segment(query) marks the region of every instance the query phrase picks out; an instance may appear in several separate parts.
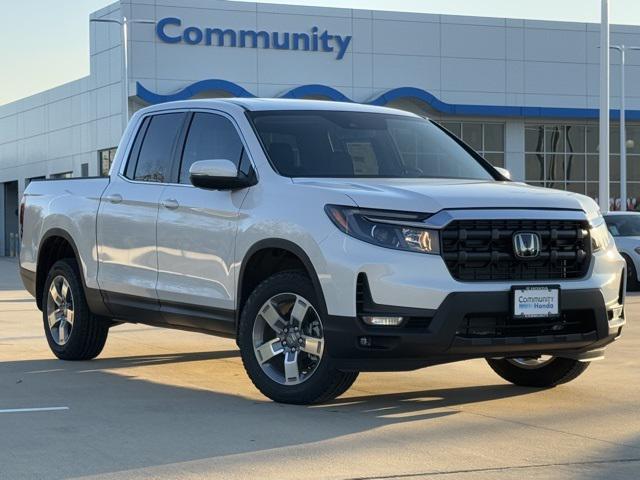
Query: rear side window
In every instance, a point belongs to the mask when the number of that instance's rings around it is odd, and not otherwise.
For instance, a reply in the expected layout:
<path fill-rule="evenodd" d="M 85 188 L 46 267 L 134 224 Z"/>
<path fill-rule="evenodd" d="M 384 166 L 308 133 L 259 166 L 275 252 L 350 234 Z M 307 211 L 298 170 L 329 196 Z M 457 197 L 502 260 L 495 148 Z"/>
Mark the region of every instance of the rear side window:
<path fill-rule="evenodd" d="M 183 184 L 189 184 L 189 169 L 194 162 L 202 160 L 226 159 L 238 165 L 243 151 L 243 144 L 232 122 L 221 115 L 205 113 L 195 113 L 191 123 L 185 144 L 180 171 L 179 182 Z"/>
<path fill-rule="evenodd" d="M 139 141 L 137 137 L 127 169 L 126 176 L 135 180 L 150 182 L 169 182 L 175 146 L 182 128 L 186 113 L 178 113 L 160 114 L 154 116 L 150 119 L 143 139 L 140 140 L 139 151 L 136 156 L 136 148 Z"/>

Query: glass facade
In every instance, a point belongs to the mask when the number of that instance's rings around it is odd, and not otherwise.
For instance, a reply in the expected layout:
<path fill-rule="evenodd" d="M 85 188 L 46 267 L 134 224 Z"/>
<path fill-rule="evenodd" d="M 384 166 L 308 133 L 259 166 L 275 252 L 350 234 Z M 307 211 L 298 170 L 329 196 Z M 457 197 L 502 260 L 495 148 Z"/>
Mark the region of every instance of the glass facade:
<path fill-rule="evenodd" d="M 525 181 L 530 184 L 566 190 L 588 195 L 597 201 L 598 193 L 599 163 L 599 130 L 597 124 L 528 124 L 525 128 Z M 640 125 L 627 125 L 627 187 L 628 207 L 632 209 L 640 208 Z M 611 127 L 610 148 L 610 172 L 611 184 L 610 189 L 612 200 L 611 208 L 617 210 L 620 206 L 620 154 L 619 127 L 615 125 Z"/>
<path fill-rule="evenodd" d="M 111 165 L 115 156 L 116 151 L 115 147 L 107 149 L 98 152 L 99 168 L 99 174 L 102 176 L 108 176 Z"/>
<path fill-rule="evenodd" d="M 499 167 L 505 167 L 505 123 L 481 122 L 467 122 L 444 120 L 439 123 L 464 141 L 493 165 Z"/>

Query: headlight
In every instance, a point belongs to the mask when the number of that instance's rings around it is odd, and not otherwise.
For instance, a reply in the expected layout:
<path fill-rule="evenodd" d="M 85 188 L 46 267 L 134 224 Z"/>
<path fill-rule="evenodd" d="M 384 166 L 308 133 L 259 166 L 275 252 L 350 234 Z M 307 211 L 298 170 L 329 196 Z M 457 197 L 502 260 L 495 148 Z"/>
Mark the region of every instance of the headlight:
<path fill-rule="evenodd" d="M 324 208 L 328 216 L 339 229 L 350 236 L 369 243 L 383 247 L 400 250 L 431 254 L 440 254 L 439 236 L 437 230 L 423 229 L 420 223 L 429 216 L 425 214 L 415 214 L 363 209 L 333 205 L 328 205 Z"/>
<path fill-rule="evenodd" d="M 610 245 L 612 238 L 605 223 L 603 219 L 600 219 L 600 223 L 590 229 L 590 233 L 592 244 L 592 251 L 595 252 L 606 249 Z"/>

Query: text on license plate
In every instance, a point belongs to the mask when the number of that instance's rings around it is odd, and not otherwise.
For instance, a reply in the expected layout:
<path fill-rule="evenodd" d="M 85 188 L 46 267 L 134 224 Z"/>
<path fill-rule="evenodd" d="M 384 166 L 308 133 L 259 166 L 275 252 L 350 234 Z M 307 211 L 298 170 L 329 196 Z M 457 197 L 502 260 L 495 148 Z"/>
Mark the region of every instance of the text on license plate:
<path fill-rule="evenodd" d="M 517 287 L 513 289 L 513 313 L 514 317 L 547 317 L 559 315 L 559 288 L 555 287 L 541 287 L 534 286 L 530 287 Z"/>

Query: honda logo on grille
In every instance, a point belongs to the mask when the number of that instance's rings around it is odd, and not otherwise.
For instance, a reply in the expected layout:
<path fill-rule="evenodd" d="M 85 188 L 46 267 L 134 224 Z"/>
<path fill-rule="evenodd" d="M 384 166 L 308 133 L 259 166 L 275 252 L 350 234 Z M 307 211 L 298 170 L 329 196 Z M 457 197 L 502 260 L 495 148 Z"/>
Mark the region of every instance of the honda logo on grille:
<path fill-rule="evenodd" d="M 531 259 L 536 257 L 540 254 L 541 244 L 539 235 L 537 233 L 527 232 L 519 232 L 514 234 L 513 238 L 514 252 L 516 257 L 526 259 Z"/>

